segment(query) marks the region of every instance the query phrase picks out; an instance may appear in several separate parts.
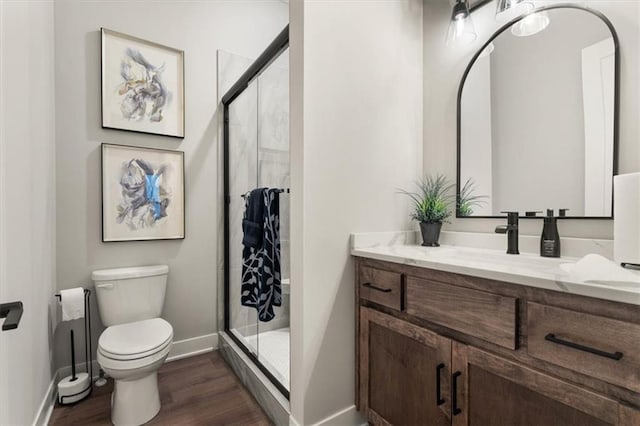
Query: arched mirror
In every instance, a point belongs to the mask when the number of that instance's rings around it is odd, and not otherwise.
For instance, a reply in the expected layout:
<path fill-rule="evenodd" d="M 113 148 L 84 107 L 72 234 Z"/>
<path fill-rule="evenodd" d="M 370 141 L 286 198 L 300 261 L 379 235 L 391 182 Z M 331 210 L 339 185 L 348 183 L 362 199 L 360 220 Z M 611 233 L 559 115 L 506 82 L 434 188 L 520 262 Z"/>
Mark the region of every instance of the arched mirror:
<path fill-rule="evenodd" d="M 499 217 L 503 211 L 518 211 L 527 216 L 550 209 L 566 209 L 566 216 L 577 218 L 610 218 L 612 214 L 612 180 L 617 168 L 618 71 L 619 57 L 617 36 L 609 20 L 597 11 L 571 5 L 556 5 L 537 9 L 525 16 L 515 19 L 495 33 L 471 61 L 461 81 L 458 96 L 458 217 Z"/>

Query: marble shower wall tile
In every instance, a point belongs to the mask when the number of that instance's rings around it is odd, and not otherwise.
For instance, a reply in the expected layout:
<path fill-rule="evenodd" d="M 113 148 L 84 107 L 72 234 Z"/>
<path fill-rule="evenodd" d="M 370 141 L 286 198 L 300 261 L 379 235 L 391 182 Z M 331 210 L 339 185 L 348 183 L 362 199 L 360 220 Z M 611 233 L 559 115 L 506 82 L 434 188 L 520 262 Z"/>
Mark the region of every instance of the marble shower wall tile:
<path fill-rule="evenodd" d="M 263 187 L 290 188 L 289 99 L 289 56 L 287 50 L 276 59 L 260 76 L 258 80 L 258 127 L 259 137 L 258 170 L 259 186 Z M 281 250 L 281 268 L 282 278 L 290 277 L 289 261 L 290 197 L 289 193 L 283 192 L 280 196 L 280 228 Z M 288 306 L 285 312 L 288 318 Z"/>
<path fill-rule="evenodd" d="M 282 54 L 265 69 L 259 77 L 258 82 L 259 88 L 258 107 L 261 149 L 289 152 L 289 56 L 287 50 Z"/>
<path fill-rule="evenodd" d="M 290 279 L 290 240 L 281 240 L 281 275 L 283 280 Z"/>

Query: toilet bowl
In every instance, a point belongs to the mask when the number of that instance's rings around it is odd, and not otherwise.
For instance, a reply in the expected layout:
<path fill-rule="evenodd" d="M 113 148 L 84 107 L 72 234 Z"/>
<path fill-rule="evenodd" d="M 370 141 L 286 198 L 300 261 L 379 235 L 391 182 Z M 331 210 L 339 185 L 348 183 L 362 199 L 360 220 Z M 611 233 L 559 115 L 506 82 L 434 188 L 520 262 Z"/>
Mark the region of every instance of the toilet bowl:
<path fill-rule="evenodd" d="M 107 327 L 98 340 L 97 360 L 101 368 L 114 379 L 114 388 L 111 399 L 111 420 L 114 425 L 140 425 L 147 422 L 157 415 L 161 407 L 158 387 L 157 372 L 165 361 L 170 351 L 173 337 L 173 330 L 171 324 L 159 317 L 163 305 L 168 267 L 162 265 L 157 266 L 96 271 L 91 275 L 95 284 L 100 316 Z"/>
<path fill-rule="evenodd" d="M 157 383 L 157 371 L 166 359 L 170 350 L 173 336 L 172 326 L 160 317 L 136 322 L 123 324 L 110 327 L 99 338 L 97 360 L 105 372 L 115 380 L 111 403 L 112 410 L 111 415 L 114 425 L 136 425 L 145 423 L 154 417 L 160 410 L 160 401 Z"/>

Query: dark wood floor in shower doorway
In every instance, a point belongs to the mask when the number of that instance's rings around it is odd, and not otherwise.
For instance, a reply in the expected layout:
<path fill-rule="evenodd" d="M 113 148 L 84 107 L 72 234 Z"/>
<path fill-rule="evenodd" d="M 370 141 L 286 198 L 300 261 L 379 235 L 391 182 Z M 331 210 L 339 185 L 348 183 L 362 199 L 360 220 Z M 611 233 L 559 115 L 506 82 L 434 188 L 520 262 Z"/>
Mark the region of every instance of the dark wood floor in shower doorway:
<path fill-rule="evenodd" d="M 159 386 L 162 407 L 160 413 L 147 424 L 154 425 L 270 425 L 269 419 L 217 352 L 206 354 L 167 363 L 159 369 Z M 89 398 L 75 405 L 55 407 L 52 414 L 50 425 L 110 425 L 110 395 L 114 384 L 110 379 L 108 384 L 102 387 L 96 387 Z"/>

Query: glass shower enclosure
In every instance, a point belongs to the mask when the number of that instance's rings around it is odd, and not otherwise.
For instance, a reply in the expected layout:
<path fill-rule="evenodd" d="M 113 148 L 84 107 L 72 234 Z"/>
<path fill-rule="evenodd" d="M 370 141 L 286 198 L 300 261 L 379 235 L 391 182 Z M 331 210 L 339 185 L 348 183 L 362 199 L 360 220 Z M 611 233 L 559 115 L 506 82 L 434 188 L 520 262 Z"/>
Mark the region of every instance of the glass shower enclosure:
<path fill-rule="evenodd" d="M 288 32 L 287 26 L 222 98 L 224 113 L 224 245 L 225 255 L 224 276 L 224 327 L 226 332 L 284 395 L 289 398 L 289 291 L 290 287 L 289 272 L 289 76 Z M 261 319 L 256 308 L 252 306 L 245 306 L 241 303 L 243 283 L 247 283 L 247 274 L 243 274 L 243 235 L 243 221 L 249 191 L 259 188 L 275 188 L 279 201 L 279 216 L 281 305 L 273 307 L 275 315 L 267 320 Z"/>

